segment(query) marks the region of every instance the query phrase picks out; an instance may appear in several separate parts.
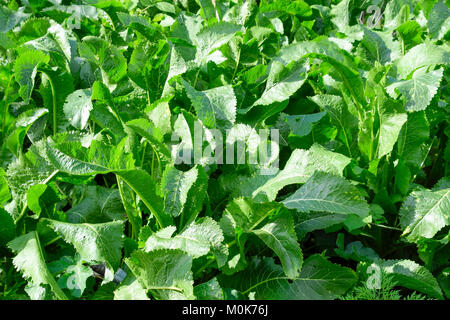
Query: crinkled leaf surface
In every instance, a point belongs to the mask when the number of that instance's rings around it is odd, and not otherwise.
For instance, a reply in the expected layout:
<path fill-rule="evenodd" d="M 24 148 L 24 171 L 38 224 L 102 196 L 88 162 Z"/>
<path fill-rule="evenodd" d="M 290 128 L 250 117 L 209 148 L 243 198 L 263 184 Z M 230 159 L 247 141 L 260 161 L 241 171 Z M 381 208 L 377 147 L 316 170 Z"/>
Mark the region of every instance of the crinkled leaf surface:
<path fill-rule="evenodd" d="M 290 283 L 279 265 L 276 265 L 272 259 L 268 258 L 259 259 L 255 257 L 252 261 L 248 271 L 244 271 L 235 275 L 221 278 L 222 282 L 228 286 L 236 289 L 245 294 L 255 292 L 255 299 L 286 300 L 326 300 L 333 299 L 345 293 L 357 280 L 356 274 L 350 269 L 331 263 L 325 258 L 319 255 L 313 255 L 304 262 L 300 275 Z"/>
<path fill-rule="evenodd" d="M 67 300 L 67 298 L 58 285 L 47 267 L 38 234 L 34 231 L 15 239 L 7 244 L 8 246 L 16 255 L 13 261 L 14 266 L 23 273 L 24 278 L 28 279 L 34 286 L 45 285 L 49 285 L 58 299 Z"/>
<path fill-rule="evenodd" d="M 192 257 L 180 250 L 157 250 L 148 252 L 136 251 L 132 254 L 130 258 L 126 259 L 126 263 L 144 289 L 150 292 L 155 299 L 193 299 L 193 284 L 191 268 L 192 264 Z"/>

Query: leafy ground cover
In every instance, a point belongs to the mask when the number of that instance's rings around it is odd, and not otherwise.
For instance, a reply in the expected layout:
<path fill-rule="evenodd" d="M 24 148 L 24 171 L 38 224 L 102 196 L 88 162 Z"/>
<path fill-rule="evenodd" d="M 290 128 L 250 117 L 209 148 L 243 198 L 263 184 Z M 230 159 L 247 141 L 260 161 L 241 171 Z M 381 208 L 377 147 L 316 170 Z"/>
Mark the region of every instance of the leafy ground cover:
<path fill-rule="evenodd" d="M 449 84 L 449 6 L 442 0 L 341 1 L 329 0 L 215 0 L 72 0 L 0 0 L 0 118 L 1 122 L 0 185 L 0 299 L 450 299 L 450 134 Z M 258 132 L 272 132 L 267 154 L 279 154 L 277 160 L 259 152 Z M 223 161 L 211 161 L 213 155 L 226 154 L 225 150 L 237 151 Z M 223 133 L 225 144 L 218 143 Z"/>

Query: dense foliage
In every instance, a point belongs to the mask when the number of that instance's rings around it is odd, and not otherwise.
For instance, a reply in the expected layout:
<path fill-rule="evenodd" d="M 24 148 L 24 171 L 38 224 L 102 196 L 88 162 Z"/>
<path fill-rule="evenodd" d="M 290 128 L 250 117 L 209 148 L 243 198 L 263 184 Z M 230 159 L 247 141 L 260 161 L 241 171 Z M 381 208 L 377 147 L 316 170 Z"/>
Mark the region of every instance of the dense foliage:
<path fill-rule="evenodd" d="M 0 119 L 1 123 L 0 180 L 0 299 L 450 299 L 450 179 L 449 38 L 450 10 L 444 0 L 292 0 L 45 0 L 0 0 Z M 271 155 L 279 150 L 279 162 L 250 161 L 260 128 L 280 133 L 266 144 Z M 216 155 L 235 142 L 248 147 L 247 155 L 238 152 L 224 163 L 211 161 L 211 144 Z M 223 133 L 227 143 L 219 145 L 216 132 Z M 273 170 L 265 172 L 267 162 Z"/>

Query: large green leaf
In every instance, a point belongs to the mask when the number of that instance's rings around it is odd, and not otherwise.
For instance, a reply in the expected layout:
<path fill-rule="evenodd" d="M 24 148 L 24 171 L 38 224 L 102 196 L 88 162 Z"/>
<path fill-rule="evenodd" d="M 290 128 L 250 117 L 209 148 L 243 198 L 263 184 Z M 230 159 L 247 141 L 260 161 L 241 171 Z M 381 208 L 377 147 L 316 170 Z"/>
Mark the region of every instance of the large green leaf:
<path fill-rule="evenodd" d="M 113 172 L 126 182 L 150 210 L 161 226 L 165 226 L 169 225 L 171 220 L 170 216 L 163 211 L 163 201 L 158 194 L 158 188 L 154 179 L 146 172 L 140 169 L 133 169 L 133 160 L 130 154 L 124 154 L 123 145 L 115 147 L 96 141 L 92 141 L 89 148 L 85 148 L 78 142 L 63 142 L 56 144 L 53 142 L 48 142 L 45 146 L 45 153 L 49 160 L 59 171 L 74 175 L 81 175 L 104 174 Z"/>
<path fill-rule="evenodd" d="M 14 238 L 16 233 L 16 227 L 13 219 L 9 213 L 2 208 L 0 206 L 0 246 L 2 246 Z"/>
<path fill-rule="evenodd" d="M 372 61 L 377 61 L 382 64 L 385 65 L 401 57 L 401 46 L 399 41 L 394 41 L 392 37 L 392 32 L 387 31 L 383 32 L 371 30 L 367 28 L 364 28 L 364 35 L 362 43 L 367 52 L 366 56 Z"/>
<path fill-rule="evenodd" d="M 204 91 L 196 91 L 187 81 L 183 80 L 183 84 L 186 90 L 188 96 L 192 103 L 199 118 L 207 128 L 230 128 L 235 123 L 236 117 L 236 104 L 237 104 L 233 89 L 231 86 L 218 87 Z"/>
<path fill-rule="evenodd" d="M 325 38 L 317 38 L 316 40 L 312 41 L 294 43 L 281 49 L 279 53 L 274 59 L 274 61 L 278 61 L 286 65 L 292 61 L 296 61 L 309 56 L 320 59 L 325 62 L 327 62 L 334 66 L 341 76 L 346 87 L 360 104 L 364 106 L 366 103 L 366 99 L 363 93 L 364 92 L 362 79 L 360 75 L 355 69 L 354 63 L 350 57 L 333 42 Z"/>
<path fill-rule="evenodd" d="M 221 221 L 222 227 L 229 233 L 237 232 L 239 230 L 246 233 L 252 233 L 259 237 L 280 259 L 285 273 L 289 278 L 294 279 L 301 268 L 303 258 L 294 229 L 294 223 L 291 214 L 285 211 L 280 214 L 276 214 L 281 207 L 276 203 L 254 203 L 251 199 L 240 198 L 234 200 L 227 205 L 226 209 Z"/>
<path fill-rule="evenodd" d="M 43 250 L 40 243 L 38 234 L 34 231 L 33 231 L 19 237 L 8 243 L 8 247 L 17 254 L 13 260 L 14 267 L 21 271 L 24 277 L 31 282 L 32 285 L 36 286 L 45 285 L 49 285 L 57 298 L 63 300 L 67 300 L 67 298 L 57 283 L 48 269 L 46 264 Z"/>
<path fill-rule="evenodd" d="M 293 134 L 300 136 L 306 136 L 311 132 L 313 124 L 321 120 L 325 114 L 325 112 L 318 113 L 301 115 L 284 115 L 284 118 L 287 123 Z"/>
<path fill-rule="evenodd" d="M 308 212 L 313 211 L 346 214 L 354 214 L 363 217 L 367 216 L 369 212 L 369 207 L 367 203 L 361 195 L 360 191 L 348 181 L 341 177 L 322 172 L 316 172 L 309 180 L 292 195 L 282 202 L 285 206 L 291 209 L 295 209 L 300 212 Z"/>
<path fill-rule="evenodd" d="M 306 80 L 307 76 L 307 72 L 309 68 L 309 64 L 305 62 L 295 64 L 290 68 L 286 68 L 279 62 L 276 61 L 271 64 L 271 68 L 265 89 L 261 96 L 254 104 L 254 106 L 261 105 L 269 105 L 276 102 L 282 102 L 290 98 L 303 84 Z"/>
<path fill-rule="evenodd" d="M 66 212 L 68 222 L 75 223 L 97 223 L 108 222 L 114 220 L 121 220 L 124 216 L 124 210 L 119 192 L 117 189 L 110 189 L 98 186 L 76 187 L 74 188 L 78 198 L 76 203 L 73 203 L 73 207 Z"/>
<path fill-rule="evenodd" d="M 5 178 L 5 172 L 2 167 L 1 169 L 0 167 L 0 205 L 2 205 L 7 201 L 11 199 L 11 196 L 8 184 Z"/>
<path fill-rule="evenodd" d="M 39 91 L 43 99 L 43 104 L 49 111 L 49 122 L 54 132 L 63 132 L 67 129 L 69 122 L 64 111 L 64 106 L 69 94 L 71 94 L 74 90 L 74 80 L 71 74 L 65 70 L 63 71 L 58 68 L 56 71 L 48 67 L 42 75 Z M 56 129 L 52 127 L 56 125 Z"/>
<path fill-rule="evenodd" d="M 83 263 L 84 262 L 76 255 L 76 261 L 73 261 L 73 264 L 67 267 L 63 275 L 58 279 L 58 283 L 62 289 L 68 289 L 73 297 L 80 298 L 83 294 L 87 286 L 87 282 L 89 278 L 93 277 L 93 273 L 91 268 Z"/>
<path fill-rule="evenodd" d="M 0 8 L 0 33 L 5 33 L 11 30 L 23 21 L 27 19 L 30 15 L 30 13 L 25 13 L 25 7 L 18 8 L 18 10 L 16 11 L 6 7 L 2 6 Z"/>
<path fill-rule="evenodd" d="M 288 281 L 289 279 L 283 272 L 280 266 L 275 264 L 272 259 L 268 258 L 261 259 L 254 257 L 248 269 L 232 276 L 222 276 L 219 278 L 223 286 L 234 288 L 245 294 L 255 293 L 255 299 L 266 300 L 329 300 L 337 298 L 343 294 L 357 282 L 357 276 L 352 270 L 329 262 L 326 258 L 320 255 L 313 255 L 304 262 L 302 270 L 299 276 L 294 281 Z"/>
<path fill-rule="evenodd" d="M 358 124 L 358 120 L 356 116 L 350 112 L 348 108 L 343 99 L 339 96 L 323 94 L 324 95 L 316 95 L 309 98 L 327 112 L 331 118 L 334 124 L 341 130 L 342 134 L 342 142 L 346 145 L 347 153 L 350 156 L 355 155 L 355 151 L 353 145 L 355 142 L 355 137 L 357 130 Z"/>
<path fill-rule="evenodd" d="M 199 300 L 223 300 L 224 298 L 224 294 L 222 289 L 217 279 L 213 278 L 207 282 L 199 284 L 194 287 L 194 293 L 198 301 Z"/>
<path fill-rule="evenodd" d="M 376 260 L 375 262 L 363 263 L 357 268 L 365 270 L 369 267 L 373 270 L 379 270 L 380 272 L 379 276 L 390 276 L 397 286 L 401 286 L 424 293 L 434 298 L 443 299 L 442 292 L 437 281 L 428 269 L 410 260 Z M 366 273 L 368 272 L 361 271 L 361 273 Z M 377 275 L 376 271 L 374 275 Z"/>
<path fill-rule="evenodd" d="M 191 268 L 192 264 L 192 257 L 180 250 L 157 250 L 149 252 L 137 251 L 133 252 L 131 257 L 126 259 L 126 263 L 144 289 L 150 292 L 155 299 L 183 300 L 188 299 L 193 299 L 193 284 Z"/>
<path fill-rule="evenodd" d="M 111 44 L 105 39 L 92 36 L 88 36 L 83 38 L 79 48 L 80 55 L 86 58 L 100 68 L 102 72 L 102 77 L 105 83 L 109 86 L 113 84 L 116 84 L 126 76 L 127 72 L 127 62 L 125 58 L 118 48 Z"/>
<path fill-rule="evenodd" d="M 209 60 L 214 60 L 214 57 L 212 57 L 212 53 L 217 49 L 231 40 L 235 33 L 241 29 L 241 27 L 227 22 L 220 22 L 211 26 L 203 28 L 202 30 L 195 35 L 194 42 L 197 50 L 196 51 L 195 61 L 198 66 L 202 66 L 204 64 Z"/>
<path fill-rule="evenodd" d="M 90 115 L 90 113 L 93 107 L 91 99 L 92 90 L 88 89 L 79 89 L 67 96 L 66 101 L 64 105 L 64 112 L 68 121 L 76 128 L 82 130 L 86 128 Z"/>
<path fill-rule="evenodd" d="M 46 224 L 56 231 L 65 241 L 73 245 L 83 260 L 87 262 L 96 263 L 105 263 L 107 268 L 110 273 L 105 275 L 105 280 L 111 281 L 115 270 L 119 267 L 122 256 L 122 237 L 124 226 L 123 221 L 118 221 L 94 224 L 88 224 L 86 223 L 78 224 L 62 222 L 54 220 L 45 219 Z"/>
<path fill-rule="evenodd" d="M 274 200 L 279 190 L 288 185 L 293 184 L 305 183 L 314 173 L 316 171 L 320 171 L 327 172 L 338 175 L 342 175 L 343 169 L 350 163 L 350 159 L 343 155 L 329 151 L 317 144 L 315 144 L 308 150 L 298 149 L 294 150 L 284 168 L 274 177 L 258 188 L 253 193 L 253 197 L 257 200 L 266 198 L 270 201 Z"/>
<path fill-rule="evenodd" d="M 445 2 L 441 0 L 436 3 L 433 7 L 429 15 L 428 24 L 428 29 L 430 34 L 433 39 L 441 39 L 447 34 L 450 29 L 450 11 L 448 7 Z"/>
<path fill-rule="evenodd" d="M 9 149 L 17 156 L 22 152 L 24 140 L 27 133 L 34 123 L 48 113 L 47 109 L 41 108 L 37 109 L 31 109 L 19 115 L 16 121 L 16 127 L 14 131 L 7 137 L 6 144 Z"/>
<path fill-rule="evenodd" d="M 212 219 L 207 216 L 196 221 L 189 225 L 183 230 L 179 234 L 173 235 L 175 231 L 175 227 L 171 226 L 163 229 L 150 236 L 146 242 L 145 248 L 147 252 L 159 249 L 179 249 L 184 251 L 194 258 L 198 258 L 212 252 L 216 257 L 220 268 L 226 261 L 228 253 L 228 249 L 223 243 L 224 238 L 223 233 L 218 224 Z"/>
<path fill-rule="evenodd" d="M 35 78 L 37 74 L 39 67 L 49 63 L 50 57 L 42 52 L 40 51 L 28 49 L 21 52 L 15 63 L 14 69 L 15 71 L 15 77 L 20 86 L 19 92 L 21 96 L 24 100 L 26 104 L 28 104 L 34 87 L 35 82 Z"/>
<path fill-rule="evenodd" d="M 22 155 L 8 166 L 5 177 L 10 189 L 14 204 L 18 210 L 12 214 L 15 221 L 21 218 L 22 215 L 25 214 L 27 192 L 32 185 L 44 184 L 56 174 L 56 170 L 43 159 L 29 150 L 25 155 Z"/>
<path fill-rule="evenodd" d="M 422 144 L 428 140 L 430 133 L 430 128 L 425 115 L 425 112 L 408 113 L 408 118 L 400 131 L 397 145 L 399 157 L 402 157 L 408 165 L 416 170 L 419 168 L 424 158 L 422 150 Z"/>
<path fill-rule="evenodd" d="M 114 300 L 149 300 L 146 292 L 137 279 L 133 275 L 128 275 L 125 279 L 120 285 L 114 292 Z"/>
<path fill-rule="evenodd" d="M 443 74 L 443 68 L 427 73 L 414 74 L 412 78 L 413 79 L 396 82 L 388 86 L 386 89 L 389 94 L 392 98 L 397 98 L 400 94 L 406 101 L 405 107 L 407 111 L 416 111 L 425 110 L 438 90 Z"/>
<path fill-rule="evenodd" d="M 420 68 L 435 65 L 446 64 L 450 59 L 450 54 L 449 50 L 444 47 L 435 45 L 430 43 L 424 43 L 416 46 L 411 49 L 401 58 L 396 62 L 398 78 L 403 79 L 407 78 L 410 74 Z"/>
<path fill-rule="evenodd" d="M 377 157 L 380 158 L 392 151 L 394 146 L 397 141 L 400 131 L 407 119 L 407 115 L 405 113 L 395 112 L 383 112 L 380 116 L 380 128 L 378 134 Z"/>
<path fill-rule="evenodd" d="M 400 213 L 400 224 L 404 230 L 403 235 L 406 235 L 407 240 L 415 242 L 421 238 L 419 237 L 431 238 L 440 230 L 445 226 L 450 224 L 450 218 L 449 214 L 450 210 L 450 189 L 447 188 L 435 191 L 426 190 L 420 191 L 413 191 L 403 204 Z"/>
<path fill-rule="evenodd" d="M 351 25 L 351 6 L 352 0 L 343 0 L 335 5 L 331 5 L 330 13 L 332 17 L 331 22 L 336 26 L 338 31 L 346 35 L 350 41 L 359 40 L 363 37 L 363 31 L 360 24 Z"/>
<path fill-rule="evenodd" d="M 170 166 L 172 167 L 167 167 L 162 178 L 161 186 L 164 196 L 165 212 L 176 218 L 181 215 L 183 220 L 182 223 L 188 223 L 193 220 L 202 208 L 204 196 L 204 192 L 207 186 L 207 176 L 202 167 L 198 166 L 194 167 L 188 171 L 184 172 L 176 169 L 177 168 Z"/>

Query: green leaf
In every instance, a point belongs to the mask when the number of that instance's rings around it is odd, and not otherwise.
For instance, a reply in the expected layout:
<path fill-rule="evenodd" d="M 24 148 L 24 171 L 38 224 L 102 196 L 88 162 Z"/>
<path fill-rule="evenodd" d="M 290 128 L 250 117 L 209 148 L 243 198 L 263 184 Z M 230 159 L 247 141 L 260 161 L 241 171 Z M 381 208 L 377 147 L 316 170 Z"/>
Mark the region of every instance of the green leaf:
<path fill-rule="evenodd" d="M 0 205 L 2 205 L 6 202 L 11 199 L 11 196 L 8 184 L 5 178 L 5 172 L 2 167 L 1 169 L 0 167 Z"/>
<path fill-rule="evenodd" d="M 126 76 L 127 72 L 127 61 L 118 48 L 110 44 L 107 40 L 92 36 L 88 36 L 83 38 L 82 42 L 79 45 L 79 51 L 81 56 L 86 58 L 100 68 L 102 72 L 102 77 L 105 83 L 109 86 L 116 84 Z"/>
<path fill-rule="evenodd" d="M 0 33 L 5 33 L 11 30 L 25 20 L 32 14 L 29 13 L 25 13 L 25 7 L 21 7 L 16 11 L 14 11 L 9 8 L 2 6 L 0 8 Z"/>
<path fill-rule="evenodd" d="M 400 131 L 397 146 L 398 155 L 404 159 L 407 165 L 415 170 L 419 169 L 424 157 L 422 154 L 422 144 L 428 140 L 430 133 L 430 128 L 424 112 L 408 113 L 408 118 Z"/>
<path fill-rule="evenodd" d="M 195 61 L 198 66 L 204 65 L 208 60 L 212 59 L 212 53 L 217 49 L 228 42 L 232 39 L 235 33 L 242 29 L 241 27 L 227 22 L 222 21 L 211 26 L 204 28 L 199 32 L 194 37 L 193 41 L 196 46 L 196 50 Z"/>
<path fill-rule="evenodd" d="M 26 154 L 21 156 L 9 165 L 8 169 L 5 176 L 11 191 L 12 197 L 18 210 L 26 210 L 26 197 L 28 189 L 33 185 L 44 184 L 56 173 L 54 168 L 50 166 L 41 158 L 32 152 L 28 151 Z M 16 212 L 13 215 L 14 220 L 17 221 L 25 211 L 20 212 L 22 213 Z"/>
<path fill-rule="evenodd" d="M 406 101 L 405 109 L 408 111 L 418 111 L 425 110 L 437 92 L 443 75 L 443 68 L 427 73 L 421 73 L 417 75 L 417 71 L 412 78 L 413 79 L 396 82 L 388 86 L 386 90 L 392 98 L 397 98 L 400 94 Z"/>
<path fill-rule="evenodd" d="M 67 221 L 73 223 L 98 223 L 109 222 L 115 220 L 122 220 L 124 216 L 124 210 L 119 191 L 116 189 L 110 189 L 98 186 L 75 186 L 75 192 L 79 194 L 78 198 L 75 203 L 72 204 L 72 208 L 66 211 Z"/>
<path fill-rule="evenodd" d="M 418 69 L 423 67 L 427 67 L 435 65 L 446 64 L 450 59 L 450 54 L 448 50 L 443 47 L 428 43 L 423 43 L 416 46 L 411 49 L 401 58 L 396 62 L 398 78 L 403 79 L 407 78 L 410 74 Z"/>
<path fill-rule="evenodd" d="M 317 58 L 332 65 L 341 76 L 345 86 L 351 94 L 362 106 L 366 105 L 366 98 L 363 93 L 364 92 L 362 79 L 360 75 L 356 70 L 354 63 L 344 51 L 339 48 L 337 44 L 325 38 L 320 37 L 315 40 L 295 43 L 282 48 L 277 56 L 273 60 L 283 63 L 285 65 L 293 61 L 297 61 L 303 58 L 310 57 Z"/>
<path fill-rule="evenodd" d="M 161 132 L 164 135 L 172 131 L 171 124 L 171 115 L 169 105 L 169 99 L 164 99 L 162 100 L 156 101 L 150 110 L 146 109 L 147 114 L 150 119 Z"/>
<path fill-rule="evenodd" d="M 207 216 L 196 221 L 189 225 L 183 230 L 179 234 L 173 235 L 175 231 L 175 227 L 171 226 L 163 229 L 150 236 L 146 241 L 145 248 L 147 252 L 162 249 L 180 249 L 195 258 L 203 256 L 211 252 L 216 256 L 220 268 L 226 261 L 228 253 L 227 247 L 223 243 L 224 237 L 222 231 L 217 223 L 212 219 Z"/>
<path fill-rule="evenodd" d="M 308 150 L 298 149 L 294 150 L 284 168 L 277 175 L 255 190 L 252 194 L 254 199 L 259 200 L 266 198 L 270 201 L 274 200 L 279 190 L 288 185 L 293 184 L 305 183 L 314 173 L 316 171 L 328 172 L 337 175 L 341 175 L 345 167 L 350 163 L 350 159 L 343 155 L 329 151 L 317 144 L 315 144 Z"/>
<path fill-rule="evenodd" d="M 162 40 L 155 43 L 147 41 L 141 41 L 137 47 L 133 52 L 128 67 L 128 74 L 131 79 L 142 88 L 147 91 L 148 98 L 154 101 L 160 98 L 163 88 L 164 88 L 166 76 L 168 71 L 165 62 L 170 50 L 168 43 Z"/>
<path fill-rule="evenodd" d="M 423 32 L 421 27 L 418 22 L 414 20 L 410 20 L 405 22 L 400 26 L 396 29 L 400 36 L 405 48 L 410 48 L 415 46 L 421 43 L 422 41 L 422 34 Z"/>
<path fill-rule="evenodd" d="M 186 90 L 187 94 L 193 105 L 199 118 L 207 128 L 222 128 L 220 129 L 230 128 L 235 123 L 236 117 L 236 105 L 237 103 L 232 86 L 227 86 L 219 87 L 203 91 L 196 91 L 189 83 L 184 80 L 181 80 Z"/>
<path fill-rule="evenodd" d="M 321 120 L 325 114 L 325 112 L 321 112 L 319 113 L 300 115 L 285 115 L 284 118 L 287 123 L 293 134 L 300 136 L 306 136 L 311 132 L 313 124 Z"/>
<path fill-rule="evenodd" d="M 384 26 L 389 30 L 393 30 L 414 17 L 414 13 L 413 10 L 415 5 L 416 5 L 414 1 L 410 0 L 394 0 L 389 2 L 388 2 L 384 11 L 384 21 L 385 19 Z M 419 20 L 417 16 L 417 20 Z"/>
<path fill-rule="evenodd" d="M 23 236 L 19 237 L 8 243 L 8 247 L 17 254 L 12 261 L 16 269 L 22 272 L 24 278 L 30 281 L 32 285 L 36 286 L 45 285 L 49 285 L 57 298 L 61 300 L 67 300 L 67 298 L 58 285 L 48 269 L 45 261 L 43 249 L 40 244 L 39 238 L 36 232 L 32 231 Z"/>
<path fill-rule="evenodd" d="M 44 106 L 49 110 L 49 114 L 48 118 L 52 128 L 56 125 L 56 132 L 64 132 L 69 125 L 69 123 L 64 112 L 64 105 L 69 94 L 71 94 L 74 90 L 74 80 L 72 76 L 69 72 L 58 69 L 56 71 L 49 68 L 46 68 L 41 77 L 41 83 L 39 89 L 39 91 L 43 99 Z"/>
<path fill-rule="evenodd" d="M 339 233 L 337 243 L 338 248 L 335 250 L 336 254 L 343 258 L 347 260 L 351 260 L 359 262 L 361 261 L 370 262 L 379 259 L 379 255 L 375 251 L 369 247 L 365 247 L 360 241 L 356 241 L 349 243 L 344 247 L 344 233 Z"/>
<path fill-rule="evenodd" d="M 48 142 L 45 148 L 46 155 L 51 163 L 59 170 L 73 175 L 81 175 L 104 174 L 113 172 L 120 176 L 140 198 L 149 209 L 162 227 L 172 224 L 170 216 L 163 211 L 163 201 L 158 194 L 158 188 L 156 182 L 148 173 L 140 169 L 132 169 L 133 165 L 133 160 L 131 155 L 124 153 L 123 146 L 114 147 L 97 141 L 92 141 L 89 148 L 82 147 L 80 143 L 68 142 L 56 144 Z"/>
<path fill-rule="evenodd" d="M 216 18 L 216 12 L 215 6 L 217 6 L 212 1 L 204 0 L 198 0 L 199 3 L 201 7 L 203 15 L 204 15 L 206 21 L 208 21 L 211 19 Z M 219 18 L 219 17 L 217 18 L 218 20 Z"/>
<path fill-rule="evenodd" d="M 91 99 L 92 91 L 91 89 L 79 89 L 67 96 L 66 101 L 63 108 L 66 117 L 69 122 L 76 128 L 82 130 L 86 128 L 90 115 L 90 113 L 93 108 Z"/>
<path fill-rule="evenodd" d="M 261 3 L 260 7 L 259 12 L 266 12 L 279 11 L 284 12 L 291 15 L 295 15 L 301 17 L 309 17 L 312 13 L 312 11 L 308 4 L 304 1 L 300 0 L 288 1 L 290 0 L 282 0 L 274 2 L 270 3 L 266 2 Z"/>
<path fill-rule="evenodd" d="M 196 296 L 197 300 L 224 300 L 224 294 L 222 289 L 217 279 L 218 278 L 212 278 L 212 279 L 206 282 L 199 284 L 194 287 L 194 295 Z"/>
<path fill-rule="evenodd" d="M 282 202 L 287 208 L 296 210 L 300 212 L 308 212 L 313 211 L 334 213 L 343 214 L 354 214 L 365 218 L 369 213 L 369 207 L 367 203 L 361 195 L 360 191 L 348 181 L 341 177 L 323 172 L 316 172 L 309 180 L 292 195 Z"/>
<path fill-rule="evenodd" d="M 433 7 L 429 15 L 428 20 L 428 27 L 429 33 L 433 39 L 437 39 L 439 40 L 443 38 L 447 34 L 450 29 L 450 11 L 447 5 L 442 1 L 438 1 Z"/>
<path fill-rule="evenodd" d="M 133 275 L 128 275 L 118 288 L 114 292 L 114 300 L 149 300 L 146 292 L 137 279 Z"/>
<path fill-rule="evenodd" d="M 285 68 L 282 63 L 275 61 L 271 65 L 266 87 L 260 98 L 252 106 L 263 105 L 269 105 L 276 102 L 282 102 L 290 98 L 303 84 L 307 78 L 307 72 L 309 68 L 308 62 L 300 62 L 294 65 L 290 68 Z"/>
<path fill-rule="evenodd" d="M 352 0 L 345 0 L 341 1 L 335 5 L 331 5 L 330 13 L 333 18 L 331 20 L 336 27 L 338 31 L 346 35 L 352 42 L 355 40 L 360 40 L 363 36 L 363 30 L 359 24 L 351 25 L 352 20 L 350 20 L 352 12 L 351 11 L 351 6 Z"/>
<path fill-rule="evenodd" d="M 361 268 L 365 269 L 369 267 L 375 268 L 382 271 L 383 274 L 392 277 L 392 280 L 396 282 L 397 285 L 421 292 L 438 299 L 443 299 L 442 292 L 437 281 L 428 269 L 410 260 L 378 260 L 371 263 L 364 263 L 357 269 Z"/>
<path fill-rule="evenodd" d="M 44 221 L 62 237 L 64 241 L 73 245 L 79 254 L 81 259 L 87 262 L 98 263 L 106 263 L 106 266 L 110 273 L 109 275 L 105 274 L 105 280 L 111 281 L 115 270 L 119 267 L 122 256 L 122 238 L 124 225 L 122 221 L 117 221 L 105 223 L 91 224 L 77 224 L 62 222 L 54 220 L 45 219 Z"/>
<path fill-rule="evenodd" d="M 358 125 L 358 121 L 357 117 L 350 112 L 348 108 L 343 99 L 339 96 L 330 95 L 324 94 L 326 95 L 316 95 L 308 98 L 318 105 L 329 114 L 335 126 L 339 127 L 342 133 L 342 142 L 346 145 L 349 157 L 356 154 L 352 147 L 355 141 L 355 137 L 357 130 Z"/>
<path fill-rule="evenodd" d="M 130 258 L 126 259 L 126 263 L 145 290 L 149 291 L 155 299 L 166 300 L 179 300 L 194 299 L 193 292 L 193 284 L 191 268 L 192 264 L 192 257 L 180 250 L 158 250 L 149 252 L 135 251 Z"/>
<path fill-rule="evenodd" d="M 19 116 L 16 121 L 16 127 L 14 131 L 9 135 L 6 141 L 7 146 L 11 152 L 13 152 L 17 157 L 22 152 L 24 140 L 27 133 L 34 123 L 49 112 L 43 108 L 38 109 L 34 109 L 28 110 L 21 114 Z"/>
<path fill-rule="evenodd" d="M 403 235 L 405 235 L 408 241 L 415 242 L 421 238 L 419 237 L 431 238 L 441 229 L 450 223 L 450 218 L 449 214 L 450 210 L 450 188 L 433 191 L 428 190 L 418 191 L 413 191 L 403 204 L 400 211 L 400 224 L 404 230 Z"/>
<path fill-rule="evenodd" d="M 172 221 L 171 217 L 167 213 L 163 211 L 163 201 L 157 192 L 158 188 L 153 178 L 146 172 L 142 170 L 130 170 L 126 171 L 122 171 L 117 173 L 130 187 L 140 198 L 153 214 L 157 220 L 159 225 L 163 227 L 170 225 Z"/>
<path fill-rule="evenodd" d="M 0 208 L 0 247 L 10 241 L 15 237 L 16 233 L 16 227 L 13 219 L 9 213 L 2 208 Z"/>
<path fill-rule="evenodd" d="M 320 255 L 312 255 L 304 262 L 301 273 L 296 279 L 291 282 L 284 274 L 280 266 L 276 265 L 271 258 L 266 258 L 260 259 L 255 257 L 248 268 L 244 271 L 229 277 L 223 276 L 219 278 L 221 283 L 227 287 L 235 288 L 244 294 L 255 293 L 255 299 L 262 300 L 332 300 L 342 295 L 357 282 L 357 276 L 352 270 L 329 262 L 326 258 Z"/>
<path fill-rule="evenodd" d="M 398 41 L 394 41 L 392 37 L 392 32 L 387 31 L 383 32 L 375 31 L 364 27 L 364 36 L 362 42 L 362 44 L 367 51 L 368 55 L 371 59 L 371 61 L 377 61 L 383 65 L 385 65 L 401 57 L 402 54 L 400 42 Z"/>
<path fill-rule="evenodd" d="M 55 204 L 60 200 L 57 193 L 53 188 L 47 185 L 43 184 L 31 185 L 27 193 L 27 202 L 28 208 L 32 211 L 39 217 L 42 212 L 46 213 L 47 216 L 52 217 L 53 212 L 55 208 Z"/>
<path fill-rule="evenodd" d="M 380 128 L 378 134 L 377 157 L 380 158 L 392 151 L 395 144 L 397 142 L 398 136 L 402 127 L 407 120 L 407 116 L 406 113 L 395 112 L 391 112 L 387 111 L 382 113 L 380 117 Z"/>
<path fill-rule="evenodd" d="M 163 167 L 172 162 L 171 154 L 167 145 L 163 141 L 163 132 L 149 120 L 142 118 L 127 121 L 126 126 L 130 128 L 143 137 L 148 141 L 154 151 L 155 151 L 158 158 L 158 163 L 162 170 Z"/>
<path fill-rule="evenodd" d="M 199 211 L 203 202 L 203 197 L 200 192 L 205 186 L 206 181 L 204 176 L 204 172 L 202 168 L 198 166 L 194 167 L 188 171 L 185 172 L 177 170 L 175 167 L 171 166 L 166 168 L 162 178 L 161 187 L 164 195 L 165 205 L 165 211 L 174 217 L 180 216 L 184 212 L 192 211 L 192 209 Z M 198 197 L 202 198 L 201 200 L 194 202 L 197 204 L 195 208 L 188 205 L 193 203 L 190 199 L 193 197 Z M 186 213 L 186 215 L 191 216 L 196 214 L 190 213 Z"/>
<path fill-rule="evenodd" d="M 68 266 L 64 274 L 58 279 L 58 283 L 62 289 L 68 289 L 73 297 L 80 298 L 83 294 L 86 288 L 86 283 L 89 278 L 93 276 L 92 269 L 88 266 L 83 265 L 82 259 L 78 259 L 75 264 Z"/>
<path fill-rule="evenodd" d="M 19 84 L 20 88 L 19 92 L 21 96 L 24 100 L 26 104 L 28 104 L 33 90 L 38 69 L 42 65 L 48 64 L 50 59 L 49 56 L 40 51 L 28 49 L 22 51 L 16 60 L 14 67 L 15 73 L 15 78 Z"/>
<path fill-rule="evenodd" d="M 253 233 L 259 237 L 268 247 L 272 249 L 279 258 L 283 267 L 285 274 L 292 279 L 296 278 L 300 269 L 301 271 L 303 260 L 303 256 L 297 241 L 297 237 L 294 228 L 294 222 L 292 216 L 287 211 L 272 221 L 264 225 L 262 228 L 254 230 Z"/>
<path fill-rule="evenodd" d="M 238 229 L 246 233 L 252 233 L 259 237 L 280 259 L 285 273 L 289 278 L 294 279 L 301 268 L 303 259 L 294 229 L 294 223 L 292 217 L 289 212 L 283 212 L 278 215 L 274 214 L 281 208 L 278 203 L 263 203 L 265 204 L 254 203 L 251 199 L 239 198 L 228 204 L 221 222 L 222 226 L 229 234 L 232 228 L 236 233 Z M 266 220 L 272 213 L 274 217 Z"/>
<path fill-rule="evenodd" d="M 177 76 L 182 74 L 186 72 L 188 68 L 185 61 L 182 56 L 178 51 L 178 50 L 175 46 L 171 48 L 169 67 L 169 69 L 165 85 L 164 86 L 163 92 L 161 97 L 164 98 L 169 96 L 174 91 L 172 87 L 170 87 L 171 80 Z"/>

